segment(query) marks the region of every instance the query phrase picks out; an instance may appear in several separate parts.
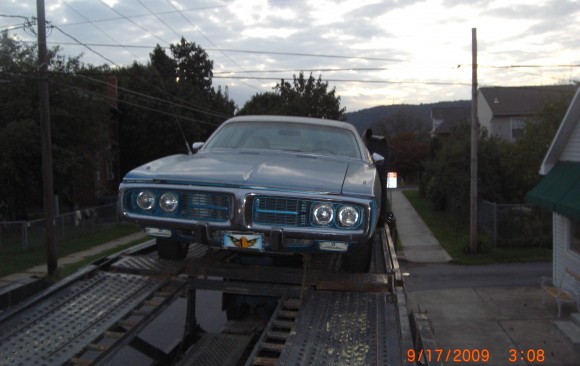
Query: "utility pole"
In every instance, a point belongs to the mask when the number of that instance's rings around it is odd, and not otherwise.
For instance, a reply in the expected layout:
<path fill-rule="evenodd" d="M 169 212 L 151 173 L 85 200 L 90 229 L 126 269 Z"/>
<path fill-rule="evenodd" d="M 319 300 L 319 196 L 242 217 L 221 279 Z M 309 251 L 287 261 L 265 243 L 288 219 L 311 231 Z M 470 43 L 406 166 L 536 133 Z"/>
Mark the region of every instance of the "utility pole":
<path fill-rule="evenodd" d="M 53 183 L 51 129 L 49 109 L 48 65 L 46 34 L 45 9 L 44 0 L 37 0 L 38 36 L 39 70 L 40 123 L 41 129 L 42 170 L 43 182 L 43 195 L 45 226 L 45 231 L 47 262 L 47 272 L 50 277 L 56 272 L 58 266 L 57 261 L 54 222 L 54 194 Z"/>
<path fill-rule="evenodd" d="M 478 231 L 478 144 L 479 128 L 477 108 L 477 96 L 478 92 L 477 79 L 477 41 L 476 28 L 472 28 L 472 89 L 471 112 L 471 153 L 470 194 L 470 234 L 469 251 L 472 255 L 477 253 Z"/>

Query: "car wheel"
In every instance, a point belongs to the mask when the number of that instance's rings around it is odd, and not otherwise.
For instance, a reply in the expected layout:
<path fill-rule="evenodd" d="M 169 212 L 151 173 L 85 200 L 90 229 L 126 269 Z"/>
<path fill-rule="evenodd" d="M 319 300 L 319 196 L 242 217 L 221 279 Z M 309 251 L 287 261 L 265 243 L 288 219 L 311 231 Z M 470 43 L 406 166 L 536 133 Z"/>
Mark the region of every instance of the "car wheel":
<path fill-rule="evenodd" d="M 372 239 L 361 245 L 352 252 L 343 254 L 342 261 L 342 268 L 345 272 L 354 273 L 364 273 L 368 272 L 370 264 L 371 255 L 372 247 Z"/>
<path fill-rule="evenodd" d="M 156 239 L 156 244 L 157 252 L 160 258 L 172 260 L 180 260 L 184 259 L 187 255 L 189 247 L 189 243 L 185 241 L 175 241 L 164 239 L 160 239 Z"/>

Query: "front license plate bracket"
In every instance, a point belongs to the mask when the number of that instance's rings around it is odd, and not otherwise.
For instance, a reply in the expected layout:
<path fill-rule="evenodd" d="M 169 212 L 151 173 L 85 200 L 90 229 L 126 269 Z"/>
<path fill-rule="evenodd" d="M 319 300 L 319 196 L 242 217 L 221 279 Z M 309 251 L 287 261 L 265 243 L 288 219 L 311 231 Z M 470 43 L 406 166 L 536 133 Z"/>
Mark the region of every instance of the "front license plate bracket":
<path fill-rule="evenodd" d="M 231 248 L 252 250 L 263 251 L 264 235 L 262 234 L 251 233 L 247 233 L 225 232 L 223 238 L 223 248 Z"/>

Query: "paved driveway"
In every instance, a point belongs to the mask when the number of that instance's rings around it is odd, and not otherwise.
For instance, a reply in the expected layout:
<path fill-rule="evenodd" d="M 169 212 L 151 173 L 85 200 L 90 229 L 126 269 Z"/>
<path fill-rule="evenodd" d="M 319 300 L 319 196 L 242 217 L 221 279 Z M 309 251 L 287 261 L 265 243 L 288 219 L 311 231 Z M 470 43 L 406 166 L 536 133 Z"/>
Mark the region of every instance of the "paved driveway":
<path fill-rule="evenodd" d="M 434 328 L 437 346 L 445 352 L 469 350 L 489 351 L 490 359 L 486 362 L 461 362 L 460 365 L 580 365 L 580 352 L 574 351 L 571 343 L 552 323 L 556 318 L 556 306 L 554 300 L 547 297 L 539 287 L 539 280 L 542 275 L 550 275 L 551 263 L 543 263 L 479 266 L 461 266 L 455 265 L 402 263 L 401 268 L 410 275 L 406 278 L 409 308 L 413 311 L 425 311 L 429 313 Z M 527 362 L 523 359 L 520 350 L 531 357 L 543 355 L 544 362 Z M 575 308 L 570 305 L 564 305 L 562 318 L 566 319 Z M 541 303 L 545 295 L 545 304 Z M 450 361 L 449 365 L 457 364 Z"/>

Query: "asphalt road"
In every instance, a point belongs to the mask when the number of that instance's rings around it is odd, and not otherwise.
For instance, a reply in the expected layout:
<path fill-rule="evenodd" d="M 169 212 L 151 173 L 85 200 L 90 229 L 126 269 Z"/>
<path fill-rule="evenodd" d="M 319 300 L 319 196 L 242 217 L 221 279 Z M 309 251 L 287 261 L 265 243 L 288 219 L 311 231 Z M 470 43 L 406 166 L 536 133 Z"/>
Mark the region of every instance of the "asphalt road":
<path fill-rule="evenodd" d="M 432 264 L 401 262 L 400 265 L 403 272 L 407 274 L 405 281 L 408 292 L 443 289 L 494 287 L 539 287 L 542 276 L 552 277 L 552 262 L 525 263 L 482 265 Z"/>

